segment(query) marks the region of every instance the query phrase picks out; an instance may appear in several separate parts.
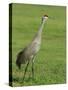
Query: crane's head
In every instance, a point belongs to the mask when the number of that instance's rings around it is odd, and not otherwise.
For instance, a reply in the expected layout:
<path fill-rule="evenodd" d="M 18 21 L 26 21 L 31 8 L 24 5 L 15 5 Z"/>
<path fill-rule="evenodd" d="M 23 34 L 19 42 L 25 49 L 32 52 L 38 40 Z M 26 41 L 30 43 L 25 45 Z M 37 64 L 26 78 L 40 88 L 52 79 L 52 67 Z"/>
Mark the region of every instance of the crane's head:
<path fill-rule="evenodd" d="M 48 15 L 44 15 L 42 18 L 42 22 L 47 20 L 48 19 Z"/>

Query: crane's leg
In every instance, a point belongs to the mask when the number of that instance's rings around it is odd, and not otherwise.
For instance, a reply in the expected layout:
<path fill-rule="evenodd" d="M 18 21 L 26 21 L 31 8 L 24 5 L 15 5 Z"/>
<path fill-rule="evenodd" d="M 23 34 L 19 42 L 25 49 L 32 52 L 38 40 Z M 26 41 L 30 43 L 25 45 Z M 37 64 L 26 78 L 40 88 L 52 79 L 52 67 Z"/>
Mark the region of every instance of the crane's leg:
<path fill-rule="evenodd" d="M 29 60 L 26 66 L 23 78 L 23 82 L 24 81 L 27 70 L 29 64 Z"/>
<path fill-rule="evenodd" d="M 34 81 L 34 60 L 32 60 L 32 78 Z"/>
<path fill-rule="evenodd" d="M 34 79 L 34 56 L 31 61 L 32 66 L 31 64 L 31 70 L 32 72 L 31 73 L 33 81 Z M 30 73 L 29 76 L 28 81 L 30 78 Z"/>

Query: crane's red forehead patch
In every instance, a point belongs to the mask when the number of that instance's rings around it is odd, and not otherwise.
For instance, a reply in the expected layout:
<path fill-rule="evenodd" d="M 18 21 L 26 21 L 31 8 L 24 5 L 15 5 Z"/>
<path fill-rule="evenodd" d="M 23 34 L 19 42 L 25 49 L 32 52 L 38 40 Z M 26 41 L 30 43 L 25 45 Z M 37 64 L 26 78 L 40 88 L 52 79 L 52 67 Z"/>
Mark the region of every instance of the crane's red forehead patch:
<path fill-rule="evenodd" d="M 44 15 L 44 17 L 48 17 L 48 15 Z"/>

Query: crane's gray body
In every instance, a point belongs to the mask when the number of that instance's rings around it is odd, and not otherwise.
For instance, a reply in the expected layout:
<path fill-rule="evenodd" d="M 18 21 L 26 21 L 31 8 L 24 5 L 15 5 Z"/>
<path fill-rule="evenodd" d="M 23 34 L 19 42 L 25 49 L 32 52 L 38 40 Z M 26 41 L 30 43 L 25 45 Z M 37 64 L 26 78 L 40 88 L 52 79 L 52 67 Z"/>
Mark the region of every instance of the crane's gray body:
<path fill-rule="evenodd" d="M 39 50 L 40 48 L 41 40 L 41 36 L 39 34 L 38 36 L 36 35 L 30 44 L 27 46 L 20 52 L 19 53 L 17 57 L 17 59 L 16 63 L 19 64 L 25 64 L 25 63 L 33 58 Z"/>

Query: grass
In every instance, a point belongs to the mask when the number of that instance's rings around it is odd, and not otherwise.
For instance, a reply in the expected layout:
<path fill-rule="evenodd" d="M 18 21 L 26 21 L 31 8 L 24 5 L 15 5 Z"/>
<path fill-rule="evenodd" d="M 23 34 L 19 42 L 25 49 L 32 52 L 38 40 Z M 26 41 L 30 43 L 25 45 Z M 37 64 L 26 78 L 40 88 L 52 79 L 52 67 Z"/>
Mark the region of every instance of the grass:
<path fill-rule="evenodd" d="M 17 4 L 13 4 L 12 7 L 12 77 L 13 83 L 12 81 L 13 86 L 21 86 L 36 85 L 40 85 L 57 84 L 62 84 L 66 82 L 66 51 L 65 52 L 66 44 L 65 46 L 66 41 L 66 37 L 65 35 L 66 31 L 65 10 L 67 8 L 60 6 L 49 6 L 35 5 Z M 31 62 L 24 82 L 23 84 L 23 75 L 25 67 L 23 64 L 21 70 L 18 70 L 18 69 L 15 62 L 16 62 L 16 57 L 19 51 L 26 46 L 30 42 L 37 31 L 40 24 L 42 15 L 45 15 L 43 14 L 48 14 L 49 17 L 52 17 L 52 19 L 48 19 L 48 20 L 44 27 L 42 35 L 42 41 L 41 48 L 36 58 L 34 63 L 35 73 L 35 79 L 33 82 L 32 79 L 28 80 L 28 77 L 30 73 L 31 69 Z"/>

